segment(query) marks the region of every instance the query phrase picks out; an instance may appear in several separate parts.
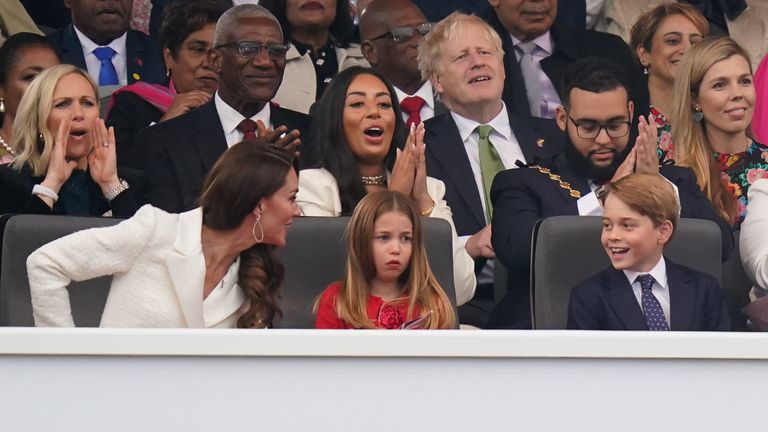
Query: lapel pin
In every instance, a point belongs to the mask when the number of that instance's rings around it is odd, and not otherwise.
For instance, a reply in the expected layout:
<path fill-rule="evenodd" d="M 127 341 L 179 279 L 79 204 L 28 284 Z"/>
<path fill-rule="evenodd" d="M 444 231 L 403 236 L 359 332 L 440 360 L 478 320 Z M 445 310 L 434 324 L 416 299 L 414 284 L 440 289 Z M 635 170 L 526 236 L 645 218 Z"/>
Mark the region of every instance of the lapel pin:
<path fill-rule="evenodd" d="M 135 81 L 139 81 L 141 78 L 139 74 L 138 73 L 134 73 L 133 72 L 132 77 Z"/>
<path fill-rule="evenodd" d="M 536 142 L 536 144 L 539 148 L 543 148 L 544 144 L 545 144 L 545 140 L 542 138 L 538 138 Z"/>

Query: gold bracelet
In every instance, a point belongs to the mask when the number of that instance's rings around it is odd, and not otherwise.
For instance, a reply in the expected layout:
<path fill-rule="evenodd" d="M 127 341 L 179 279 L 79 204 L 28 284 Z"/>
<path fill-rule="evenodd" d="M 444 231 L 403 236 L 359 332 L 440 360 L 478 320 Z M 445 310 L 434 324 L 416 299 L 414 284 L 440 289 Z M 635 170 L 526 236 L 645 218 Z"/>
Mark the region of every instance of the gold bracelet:
<path fill-rule="evenodd" d="M 421 212 L 421 216 L 429 216 L 435 208 L 436 203 L 432 199 L 432 205 L 426 210 Z"/>

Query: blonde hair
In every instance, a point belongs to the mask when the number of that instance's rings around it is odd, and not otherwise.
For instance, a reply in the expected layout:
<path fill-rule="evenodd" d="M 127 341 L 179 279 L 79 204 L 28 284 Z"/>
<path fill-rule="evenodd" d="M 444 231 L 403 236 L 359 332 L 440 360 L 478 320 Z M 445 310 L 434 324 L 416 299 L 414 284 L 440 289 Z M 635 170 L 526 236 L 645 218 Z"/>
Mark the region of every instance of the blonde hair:
<path fill-rule="evenodd" d="M 367 301 L 370 290 L 369 282 L 376 274 L 372 248 L 373 235 L 375 221 L 383 214 L 395 211 L 402 213 L 408 217 L 412 224 L 412 251 L 409 265 L 400 277 L 400 281 L 404 287 L 408 309 L 406 320 L 413 319 L 413 312 L 417 307 L 422 317 L 429 314 L 424 327 L 428 329 L 453 328 L 456 320 L 451 303 L 431 270 L 423 244 L 419 215 L 410 199 L 399 192 L 385 190 L 369 194 L 362 199 L 354 211 L 347 229 L 347 254 L 346 275 L 335 303 L 336 312 L 339 318 L 353 327 L 367 329 L 375 328 L 375 323 L 370 320 L 367 313 Z M 316 313 L 318 301 L 315 305 Z"/>
<path fill-rule="evenodd" d="M 503 58 L 504 53 L 501 39 L 495 30 L 483 20 L 476 16 L 458 12 L 454 12 L 434 26 L 432 30 L 424 37 L 419 45 L 417 59 L 422 79 L 429 80 L 433 74 L 441 74 L 441 62 L 445 44 L 449 43 L 455 40 L 459 31 L 465 28 L 465 26 L 474 24 L 482 28 L 486 35 L 493 45 L 499 58 Z"/>
<path fill-rule="evenodd" d="M 633 210 L 644 216 L 649 217 L 655 227 L 659 226 L 665 221 L 670 221 L 675 231 L 679 219 L 680 209 L 677 194 L 669 182 L 660 175 L 654 174 L 637 173 L 626 176 L 617 181 L 606 184 L 606 192 L 602 199 L 604 203 L 608 196 L 613 195 Z"/>
<path fill-rule="evenodd" d="M 14 148 L 17 156 L 12 164 L 13 168 L 19 170 L 26 164 L 30 167 L 34 176 L 44 176 L 47 170 L 54 142 L 56 131 L 50 131 L 47 126 L 48 118 L 52 108 L 54 92 L 59 81 L 64 77 L 70 74 L 78 74 L 87 80 L 93 89 L 95 97 L 98 101 L 98 88 L 89 75 L 84 71 L 72 65 L 62 64 L 46 69 L 35 78 L 24 93 L 19 105 L 13 126 Z"/>
<path fill-rule="evenodd" d="M 722 176 L 713 155 L 713 150 L 706 134 L 706 118 L 701 122 L 693 121 L 694 99 L 698 94 L 703 79 L 708 70 L 715 64 L 736 55 L 743 57 L 751 67 L 748 55 L 744 49 L 731 39 L 726 37 L 709 37 L 692 46 L 678 67 L 674 84 L 672 98 L 674 102 L 670 116 L 672 127 L 672 140 L 675 144 L 674 159 L 678 165 L 692 168 L 694 172 L 699 186 L 712 203 L 719 215 L 731 224 L 735 222 L 738 211 L 736 199 L 723 183 Z"/>
<path fill-rule="evenodd" d="M 688 19 L 701 34 L 703 38 L 709 36 L 709 23 L 696 7 L 682 3 L 665 3 L 659 5 L 640 16 L 632 27 L 630 33 L 630 46 L 634 55 L 637 57 L 637 49 L 642 46 L 646 51 L 650 52 L 652 48 L 652 40 L 662 22 L 667 18 L 673 15 L 679 15 Z"/>

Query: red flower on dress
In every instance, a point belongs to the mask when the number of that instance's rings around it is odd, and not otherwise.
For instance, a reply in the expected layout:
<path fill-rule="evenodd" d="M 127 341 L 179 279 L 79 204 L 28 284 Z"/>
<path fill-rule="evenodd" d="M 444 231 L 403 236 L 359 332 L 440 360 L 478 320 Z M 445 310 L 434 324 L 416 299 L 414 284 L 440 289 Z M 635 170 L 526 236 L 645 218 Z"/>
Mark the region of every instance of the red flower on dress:
<path fill-rule="evenodd" d="M 753 184 L 756 180 L 761 179 L 768 178 L 768 171 L 762 168 L 755 168 L 747 171 L 747 180 L 749 184 Z"/>
<path fill-rule="evenodd" d="M 384 303 L 379 311 L 378 322 L 381 328 L 390 329 L 396 329 L 400 327 L 404 322 L 402 317 L 399 311 L 394 307 L 386 303 Z"/>

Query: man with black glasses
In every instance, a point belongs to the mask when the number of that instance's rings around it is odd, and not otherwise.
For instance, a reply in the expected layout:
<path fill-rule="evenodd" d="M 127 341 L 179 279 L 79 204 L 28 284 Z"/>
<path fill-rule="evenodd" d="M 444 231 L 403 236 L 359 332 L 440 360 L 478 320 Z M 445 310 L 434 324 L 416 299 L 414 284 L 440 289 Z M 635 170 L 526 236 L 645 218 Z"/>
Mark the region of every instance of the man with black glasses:
<path fill-rule="evenodd" d="M 598 199 L 602 186 L 633 173 L 653 173 L 662 175 L 675 186 L 681 203 L 682 217 L 708 219 L 718 224 L 722 231 L 724 260 L 734 245 L 731 230 L 725 221 L 718 216 L 711 204 L 699 188 L 694 175 L 690 169 L 670 165 L 659 167 L 656 155 L 656 127 L 641 117 L 637 133 L 630 130 L 634 107 L 628 96 L 626 77 L 608 60 L 586 58 L 567 67 L 563 83 L 563 105 L 557 108 L 556 120 L 565 137 L 565 150 L 550 161 L 542 161 L 520 169 L 503 171 L 496 176 L 491 191 L 491 199 L 494 207 L 492 242 L 497 257 L 509 270 L 507 294 L 493 312 L 488 326 L 498 328 L 530 328 L 529 282 L 531 238 L 534 225 L 539 219 L 561 215 L 603 215 Z"/>
<path fill-rule="evenodd" d="M 146 148 L 146 169 L 150 184 L 149 200 L 151 204 L 170 212 L 186 211 L 197 207 L 197 199 L 204 179 L 218 157 L 228 148 L 242 141 L 246 141 L 266 132 L 268 128 L 276 130 L 276 142 L 295 149 L 309 121 L 306 115 L 281 108 L 270 103 L 282 81 L 287 49 L 280 25 L 271 13 L 258 5 L 244 4 L 226 11 L 217 23 L 213 50 L 209 52 L 209 61 L 220 76 L 218 89 L 212 101 L 195 110 L 171 120 L 150 127 L 141 132 L 139 140 Z"/>

